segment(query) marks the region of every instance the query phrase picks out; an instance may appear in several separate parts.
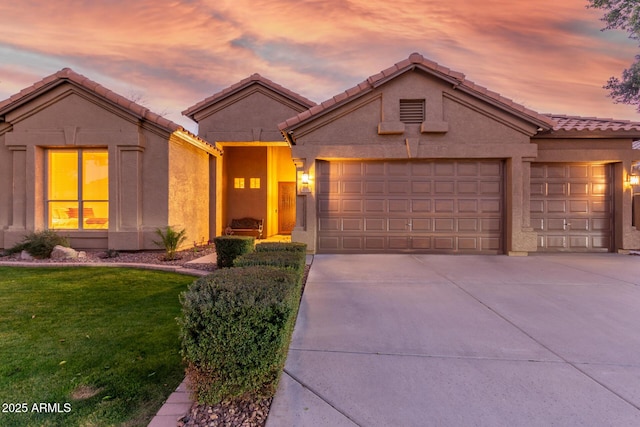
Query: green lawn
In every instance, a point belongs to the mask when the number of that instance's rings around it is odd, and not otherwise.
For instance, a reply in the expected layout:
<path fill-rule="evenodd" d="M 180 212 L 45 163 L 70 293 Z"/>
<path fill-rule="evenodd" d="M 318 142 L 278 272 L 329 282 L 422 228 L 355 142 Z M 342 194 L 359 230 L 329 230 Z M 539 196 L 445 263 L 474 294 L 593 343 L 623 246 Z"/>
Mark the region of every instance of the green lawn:
<path fill-rule="evenodd" d="M 115 268 L 32 268 L 0 267 L 0 405 L 0 426 L 146 426 L 163 402 L 185 376 L 179 353 L 180 346 L 176 318 L 180 313 L 179 293 L 187 288 L 195 278 L 166 272 Z"/>

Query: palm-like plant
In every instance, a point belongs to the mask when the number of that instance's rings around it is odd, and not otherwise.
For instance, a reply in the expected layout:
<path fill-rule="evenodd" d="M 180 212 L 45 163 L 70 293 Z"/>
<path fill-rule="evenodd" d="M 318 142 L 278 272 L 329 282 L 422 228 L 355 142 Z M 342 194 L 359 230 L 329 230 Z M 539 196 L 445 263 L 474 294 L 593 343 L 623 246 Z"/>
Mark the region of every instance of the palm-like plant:
<path fill-rule="evenodd" d="M 165 260 L 172 260 L 176 259 L 176 254 L 177 250 L 180 246 L 187 238 L 185 229 L 175 230 L 170 226 L 166 226 L 163 232 L 161 228 L 156 229 L 156 234 L 162 239 L 158 241 L 154 241 L 154 244 L 165 249 Z"/>

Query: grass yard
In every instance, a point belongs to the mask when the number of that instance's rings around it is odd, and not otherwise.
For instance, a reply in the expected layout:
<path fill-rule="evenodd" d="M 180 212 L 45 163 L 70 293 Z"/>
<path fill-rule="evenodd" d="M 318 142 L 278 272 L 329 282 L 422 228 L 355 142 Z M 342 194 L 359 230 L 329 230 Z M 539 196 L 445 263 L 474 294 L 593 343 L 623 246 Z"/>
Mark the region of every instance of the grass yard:
<path fill-rule="evenodd" d="M 0 267 L 0 426 L 146 426 L 168 396 L 178 385 L 184 376 L 176 318 L 180 313 L 179 293 L 187 288 L 195 278 L 166 272 L 115 268 L 32 268 Z"/>

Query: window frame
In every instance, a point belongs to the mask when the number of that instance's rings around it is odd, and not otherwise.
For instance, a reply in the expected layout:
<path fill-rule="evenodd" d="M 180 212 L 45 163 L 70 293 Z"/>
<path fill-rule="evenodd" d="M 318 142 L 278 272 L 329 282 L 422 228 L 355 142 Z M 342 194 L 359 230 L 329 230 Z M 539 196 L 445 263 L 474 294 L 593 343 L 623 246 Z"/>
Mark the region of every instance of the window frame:
<path fill-rule="evenodd" d="M 47 148 L 45 157 L 46 161 L 44 178 L 45 182 L 44 189 L 44 200 L 45 204 L 44 208 L 46 228 L 51 230 L 102 232 L 108 230 L 110 221 L 109 209 L 110 211 L 109 188 L 110 184 L 109 179 L 110 174 L 109 167 L 109 150 L 103 147 L 79 148 Z M 76 199 L 51 199 L 52 187 L 52 178 L 51 173 L 53 172 L 51 154 L 56 152 L 63 153 L 73 153 L 77 154 Z M 92 153 L 98 153 L 106 155 L 107 163 L 107 177 L 106 199 L 84 198 L 85 174 L 85 153 Z M 75 204 L 76 208 L 66 208 L 77 210 L 77 226 L 72 228 L 70 227 L 56 227 L 53 221 L 53 210 L 51 206 L 52 203 L 64 203 Z M 91 209 L 84 205 L 94 203 L 102 203 L 106 204 L 106 217 L 96 218 L 94 220 L 95 227 L 87 227 L 85 215 L 86 209 Z"/>

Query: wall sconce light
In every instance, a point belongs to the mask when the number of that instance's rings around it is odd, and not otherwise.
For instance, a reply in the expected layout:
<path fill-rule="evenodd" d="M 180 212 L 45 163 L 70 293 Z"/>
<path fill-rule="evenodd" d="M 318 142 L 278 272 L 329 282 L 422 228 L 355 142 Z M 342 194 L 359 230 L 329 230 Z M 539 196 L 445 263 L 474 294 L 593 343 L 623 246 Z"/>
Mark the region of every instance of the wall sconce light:
<path fill-rule="evenodd" d="M 298 174 L 298 193 L 310 193 L 311 191 L 310 181 L 311 179 L 309 174 L 299 171 Z"/>
<path fill-rule="evenodd" d="M 628 177 L 628 181 L 629 185 L 634 186 L 636 186 L 640 184 L 640 163 L 639 161 L 636 161 L 632 162 Z"/>

